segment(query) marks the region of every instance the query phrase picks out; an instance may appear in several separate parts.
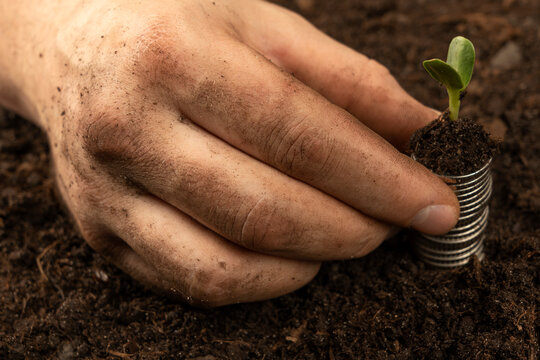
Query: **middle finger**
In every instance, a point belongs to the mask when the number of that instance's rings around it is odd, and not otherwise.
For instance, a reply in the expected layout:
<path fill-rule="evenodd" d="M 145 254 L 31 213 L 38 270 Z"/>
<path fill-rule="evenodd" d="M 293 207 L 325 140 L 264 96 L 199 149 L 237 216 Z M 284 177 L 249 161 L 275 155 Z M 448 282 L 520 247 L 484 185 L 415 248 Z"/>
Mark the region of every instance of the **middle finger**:
<path fill-rule="evenodd" d="M 91 145 L 90 151 L 96 160 L 116 174 L 123 176 L 172 205 L 222 236 L 245 247 L 262 252 L 300 259 L 317 260 L 339 259 L 362 256 L 373 249 L 389 235 L 390 227 L 366 216 L 326 194 L 306 184 L 292 178 L 234 148 L 185 119 L 178 121 L 178 115 L 172 112 L 161 112 L 151 116 L 151 121 L 139 120 L 136 124 L 154 124 L 149 130 L 126 120 L 113 119 L 113 124 L 102 123 L 88 128 L 86 137 Z"/>

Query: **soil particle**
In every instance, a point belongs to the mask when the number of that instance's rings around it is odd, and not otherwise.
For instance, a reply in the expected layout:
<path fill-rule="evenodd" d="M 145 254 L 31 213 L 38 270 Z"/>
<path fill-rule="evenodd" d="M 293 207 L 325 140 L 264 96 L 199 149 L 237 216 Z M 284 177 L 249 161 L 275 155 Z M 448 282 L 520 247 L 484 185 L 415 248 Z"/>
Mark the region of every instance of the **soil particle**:
<path fill-rule="evenodd" d="M 501 48 L 493 57 L 490 63 L 491 67 L 495 69 L 506 70 L 517 66 L 522 63 L 522 51 L 518 44 L 512 41 L 510 41 Z"/>
<path fill-rule="evenodd" d="M 58 359 L 61 360 L 69 360 L 74 359 L 75 353 L 74 355 L 73 346 L 70 342 L 64 342 L 59 348 L 58 355 Z"/>

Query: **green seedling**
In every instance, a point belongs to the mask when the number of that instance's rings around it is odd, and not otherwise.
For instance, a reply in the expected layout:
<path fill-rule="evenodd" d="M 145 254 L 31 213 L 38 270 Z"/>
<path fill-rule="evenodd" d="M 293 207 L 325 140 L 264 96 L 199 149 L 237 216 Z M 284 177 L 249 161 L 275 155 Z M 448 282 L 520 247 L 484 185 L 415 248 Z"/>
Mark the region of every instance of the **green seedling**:
<path fill-rule="evenodd" d="M 446 62 L 440 59 L 432 59 L 423 61 L 423 65 L 429 75 L 446 87 L 449 98 L 449 115 L 451 120 L 457 120 L 460 106 L 461 95 L 470 82 L 473 70 L 475 59 L 475 52 L 473 44 L 467 39 L 461 36 L 454 37 L 449 46 L 447 58 Z"/>

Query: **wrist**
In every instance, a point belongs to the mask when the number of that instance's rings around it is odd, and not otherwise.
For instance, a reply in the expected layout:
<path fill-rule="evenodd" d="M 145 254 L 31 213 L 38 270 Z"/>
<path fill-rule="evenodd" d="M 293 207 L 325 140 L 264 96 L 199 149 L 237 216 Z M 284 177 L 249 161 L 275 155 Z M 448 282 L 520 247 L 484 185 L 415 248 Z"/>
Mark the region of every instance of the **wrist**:
<path fill-rule="evenodd" d="M 40 113 L 46 91 L 55 75 L 55 70 L 51 61 L 53 55 L 54 43 L 62 17 L 78 2 L 53 0 L 44 2 L 35 0 L 22 0 L 16 1 L 0 0 L 0 54 L 0 105 L 16 112 L 40 126 L 45 127 Z"/>

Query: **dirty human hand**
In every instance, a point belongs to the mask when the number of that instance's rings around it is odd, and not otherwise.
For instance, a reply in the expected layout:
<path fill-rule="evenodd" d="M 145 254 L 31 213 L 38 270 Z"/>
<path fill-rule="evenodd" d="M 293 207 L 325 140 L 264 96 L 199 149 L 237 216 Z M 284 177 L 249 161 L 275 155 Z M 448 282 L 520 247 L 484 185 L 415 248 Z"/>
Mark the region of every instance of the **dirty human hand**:
<path fill-rule="evenodd" d="M 459 208 L 452 192 L 434 175 L 401 153 L 411 133 L 435 117 L 435 113 L 406 94 L 383 66 L 325 36 L 298 15 L 266 2 L 247 0 L 68 1 L 0 0 L 0 103 L 37 123 L 48 135 L 58 188 L 84 238 L 91 246 L 136 279 L 170 295 L 205 307 L 270 298 L 298 289 L 315 277 L 321 261 L 359 257 L 371 252 L 398 227 L 411 227 L 430 234 L 445 233 L 456 223 Z"/>

